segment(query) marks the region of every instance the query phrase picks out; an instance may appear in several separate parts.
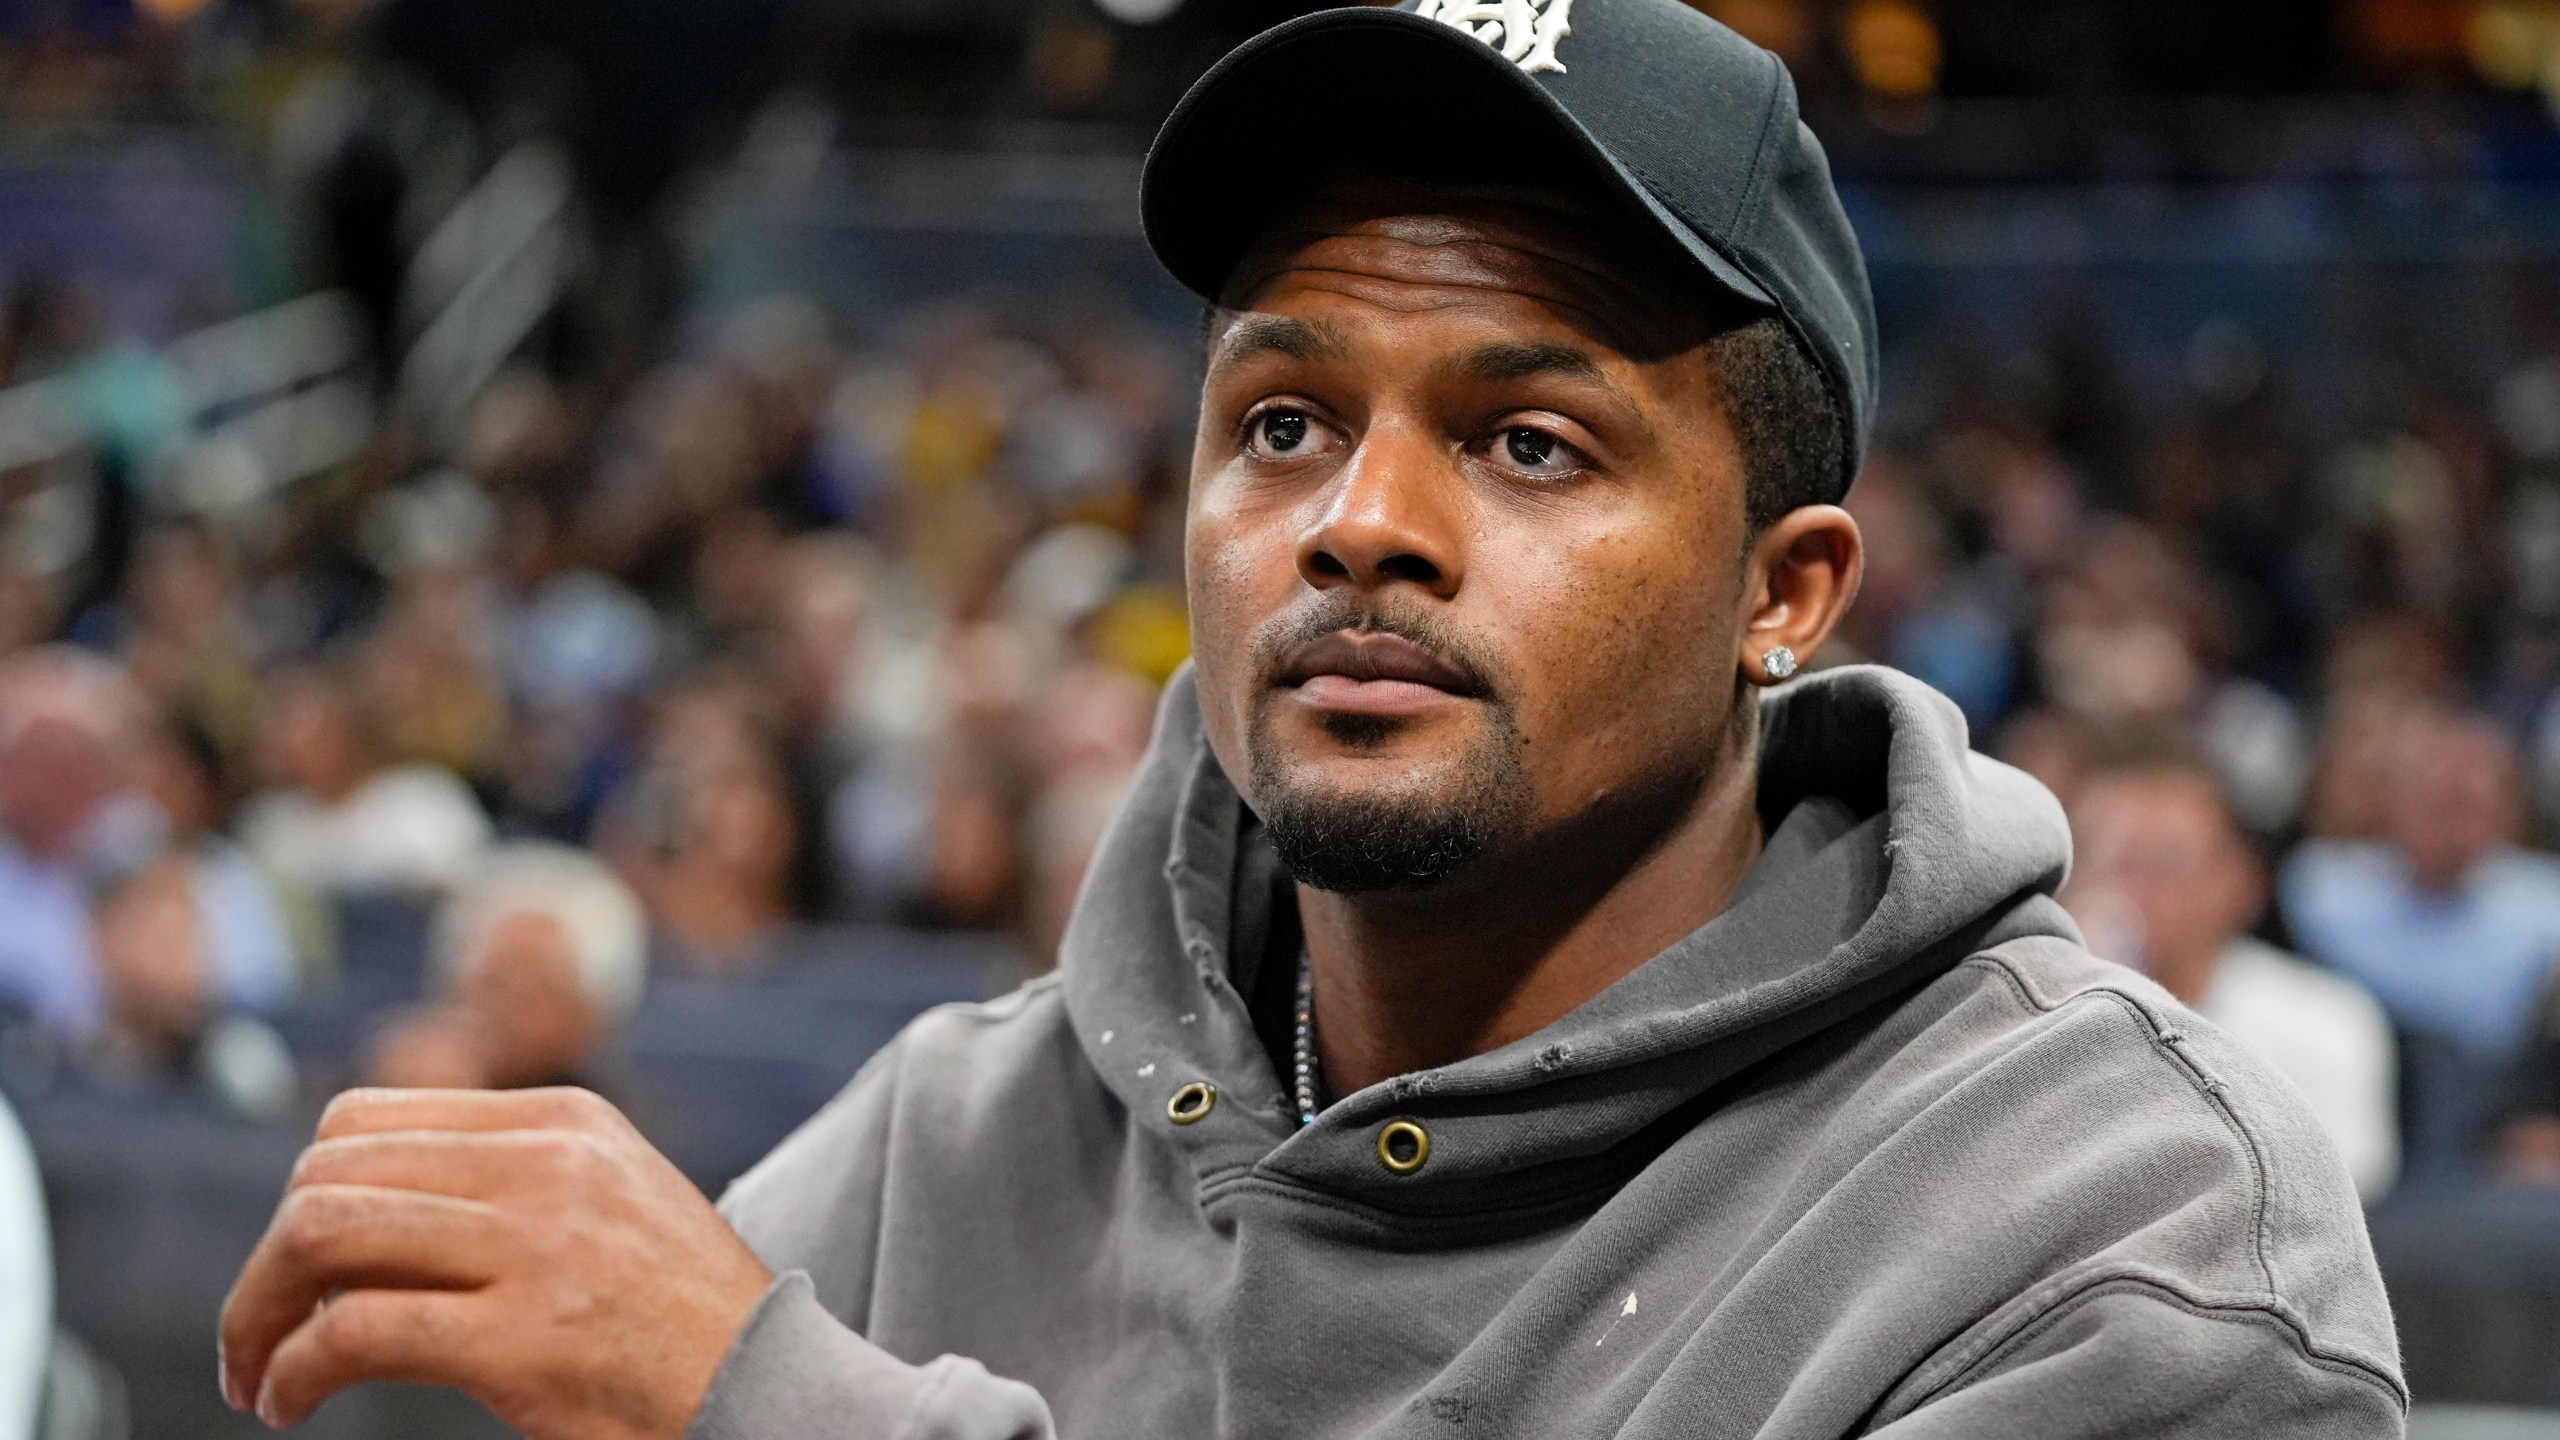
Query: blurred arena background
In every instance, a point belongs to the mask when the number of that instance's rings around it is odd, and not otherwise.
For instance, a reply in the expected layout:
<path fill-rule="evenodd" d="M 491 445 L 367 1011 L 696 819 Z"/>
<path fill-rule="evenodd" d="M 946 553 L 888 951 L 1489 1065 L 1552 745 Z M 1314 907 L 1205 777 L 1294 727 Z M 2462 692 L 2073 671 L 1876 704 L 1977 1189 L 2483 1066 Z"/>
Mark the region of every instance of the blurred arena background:
<path fill-rule="evenodd" d="M 1240 0 L 0 0 L 0 1086 L 32 1137 L 51 1221 L 57 1318 L 46 1436 L 244 1436 L 213 1390 L 213 1317 L 321 1103 L 348 1083 L 597 1086 L 715 1193 L 922 1007 L 998 992 L 1044 966 L 1088 854 L 1147 738 L 1156 688 L 1186 655 L 1179 544 L 1199 318 L 1136 233 L 1135 177 L 1154 122 L 1227 44 L 1309 5 Z M 1869 253 L 1888 347 L 1880 441 L 1852 500 L 1873 548 L 1866 594 L 1832 655 L 1904 666 L 1956 699 L 1986 747 L 2051 783 L 2082 830 L 2071 904 L 2098 945 L 2282 1051 L 2356 1165 L 2432 1434 L 2525 1434 L 2560 1378 L 2560 763 L 2560 4 L 2530 0 L 1697 0 L 1792 63 Z M 496 1427 L 451 1396 L 382 1388 L 338 1400 L 309 1429 L 327 1437 L 480 1437 Z"/>

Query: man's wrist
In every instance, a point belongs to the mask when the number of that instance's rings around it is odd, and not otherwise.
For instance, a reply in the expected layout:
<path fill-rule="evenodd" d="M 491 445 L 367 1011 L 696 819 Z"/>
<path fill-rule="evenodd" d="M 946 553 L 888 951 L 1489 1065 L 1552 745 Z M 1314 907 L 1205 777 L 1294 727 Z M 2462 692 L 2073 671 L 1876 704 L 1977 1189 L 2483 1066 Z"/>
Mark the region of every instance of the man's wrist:
<path fill-rule="evenodd" d="M 1044 1440 L 1053 1433 L 1046 1405 L 1031 1387 L 992 1376 L 975 1362 L 946 1356 L 920 1367 L 900 1360 L 853 1330 L 821 1307 L 807 1274 L 795 1271 L 781 1275 L 760 1299 L 724 1360 L 686 1440 L 771 1440 L 775 1437 L 856 1437 L 860 1440 Z"/>

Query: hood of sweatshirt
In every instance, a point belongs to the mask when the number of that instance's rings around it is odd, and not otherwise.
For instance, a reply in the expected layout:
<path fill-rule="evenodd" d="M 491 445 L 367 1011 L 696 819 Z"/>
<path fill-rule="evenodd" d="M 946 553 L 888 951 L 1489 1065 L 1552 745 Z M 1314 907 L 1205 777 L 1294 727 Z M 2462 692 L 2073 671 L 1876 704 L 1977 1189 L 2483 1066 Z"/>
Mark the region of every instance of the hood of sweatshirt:
<path fill-rule="evenodd" d="M 1141 1121 L 1166 1116 L 1174 1095 L 1197 1081 L 1215 1087 L 1215 1103 L 1192 1123 L 1158 1126 L 1208 1189 L 1247 1176 L 1331 1192 L 1355 1203 L 1414 1216 L 1527 1219 L 1621 1181 L 1719 1102 L 1724 1083 L 1793 1045 L 1925 982 L 1973 952 L 2032 934 L 2080 938 L 2053 898 L 2069 865 L 2069 831 L 2055 799 L 2027 775 L 1971 751 L 1961 713 L 1934 690 L 1893 670 L 1859 666 L 1820 672 L 1763 698 L 1760 809 L 1771 825 L 1764 851 L 1721 914 L 1552 1025 L 1522 1040 L 1441 1068 L 1399 1076 L 1341 1099 L 1302 1130 L 1236 984 L 1230 947 L 1242 846 L 1261 844 L 1241 800 L 1207 747 L 1188 669 L 1167 688 L 1153 744 L 1128 802 L 1097 852 L 1060 954 L 1064 998 L 1079 1044 L 1106 1085 Z M 1380 1165 L 1379 1130 L 1401 1118 L 1430 1133 L 1428 1162 L 1408 1176 Z"/>

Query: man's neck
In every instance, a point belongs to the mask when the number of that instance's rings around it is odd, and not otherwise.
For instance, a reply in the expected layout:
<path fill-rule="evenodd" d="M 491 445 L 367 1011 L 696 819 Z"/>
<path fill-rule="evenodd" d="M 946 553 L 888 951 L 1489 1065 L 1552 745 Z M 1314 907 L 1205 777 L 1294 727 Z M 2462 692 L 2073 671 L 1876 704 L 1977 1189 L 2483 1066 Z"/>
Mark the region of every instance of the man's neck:
<path fill-rule="evenodd" d="M 1445 1065 L 1525 1037 L 1556 1021 L 1720 913 L 1760 852 L 1763 838 L 1757 807 L 1756 712 L 1747 704 L 1704 777 L 1602 804 L 1533 838 L 1476 874 L 1428 892 L 1346 896 L 1298 886 L 1300 913 L 1316 977 L 1316 1034 L 1328 1090 L 1343 1096 L 1390 1077 Z"/>

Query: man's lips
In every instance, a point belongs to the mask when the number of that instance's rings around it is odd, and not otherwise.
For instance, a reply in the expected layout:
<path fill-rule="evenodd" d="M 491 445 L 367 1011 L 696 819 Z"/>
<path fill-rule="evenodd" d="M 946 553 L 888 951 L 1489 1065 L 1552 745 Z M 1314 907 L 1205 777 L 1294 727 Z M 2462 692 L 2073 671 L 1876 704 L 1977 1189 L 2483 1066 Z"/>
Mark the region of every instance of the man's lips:
<path fill-rule="evenodd" d="M 1307 643 L 1288 654 L 1277 681 L 1281 686 L 1295 689 L 1301 703 L 1329 712 L 1387 716 L 1408 714 L 1456 699 L 1477 698 L 1482 687 L 1464 671 L 1413 642 L 1391 634 L 1341 630 Z"/>

